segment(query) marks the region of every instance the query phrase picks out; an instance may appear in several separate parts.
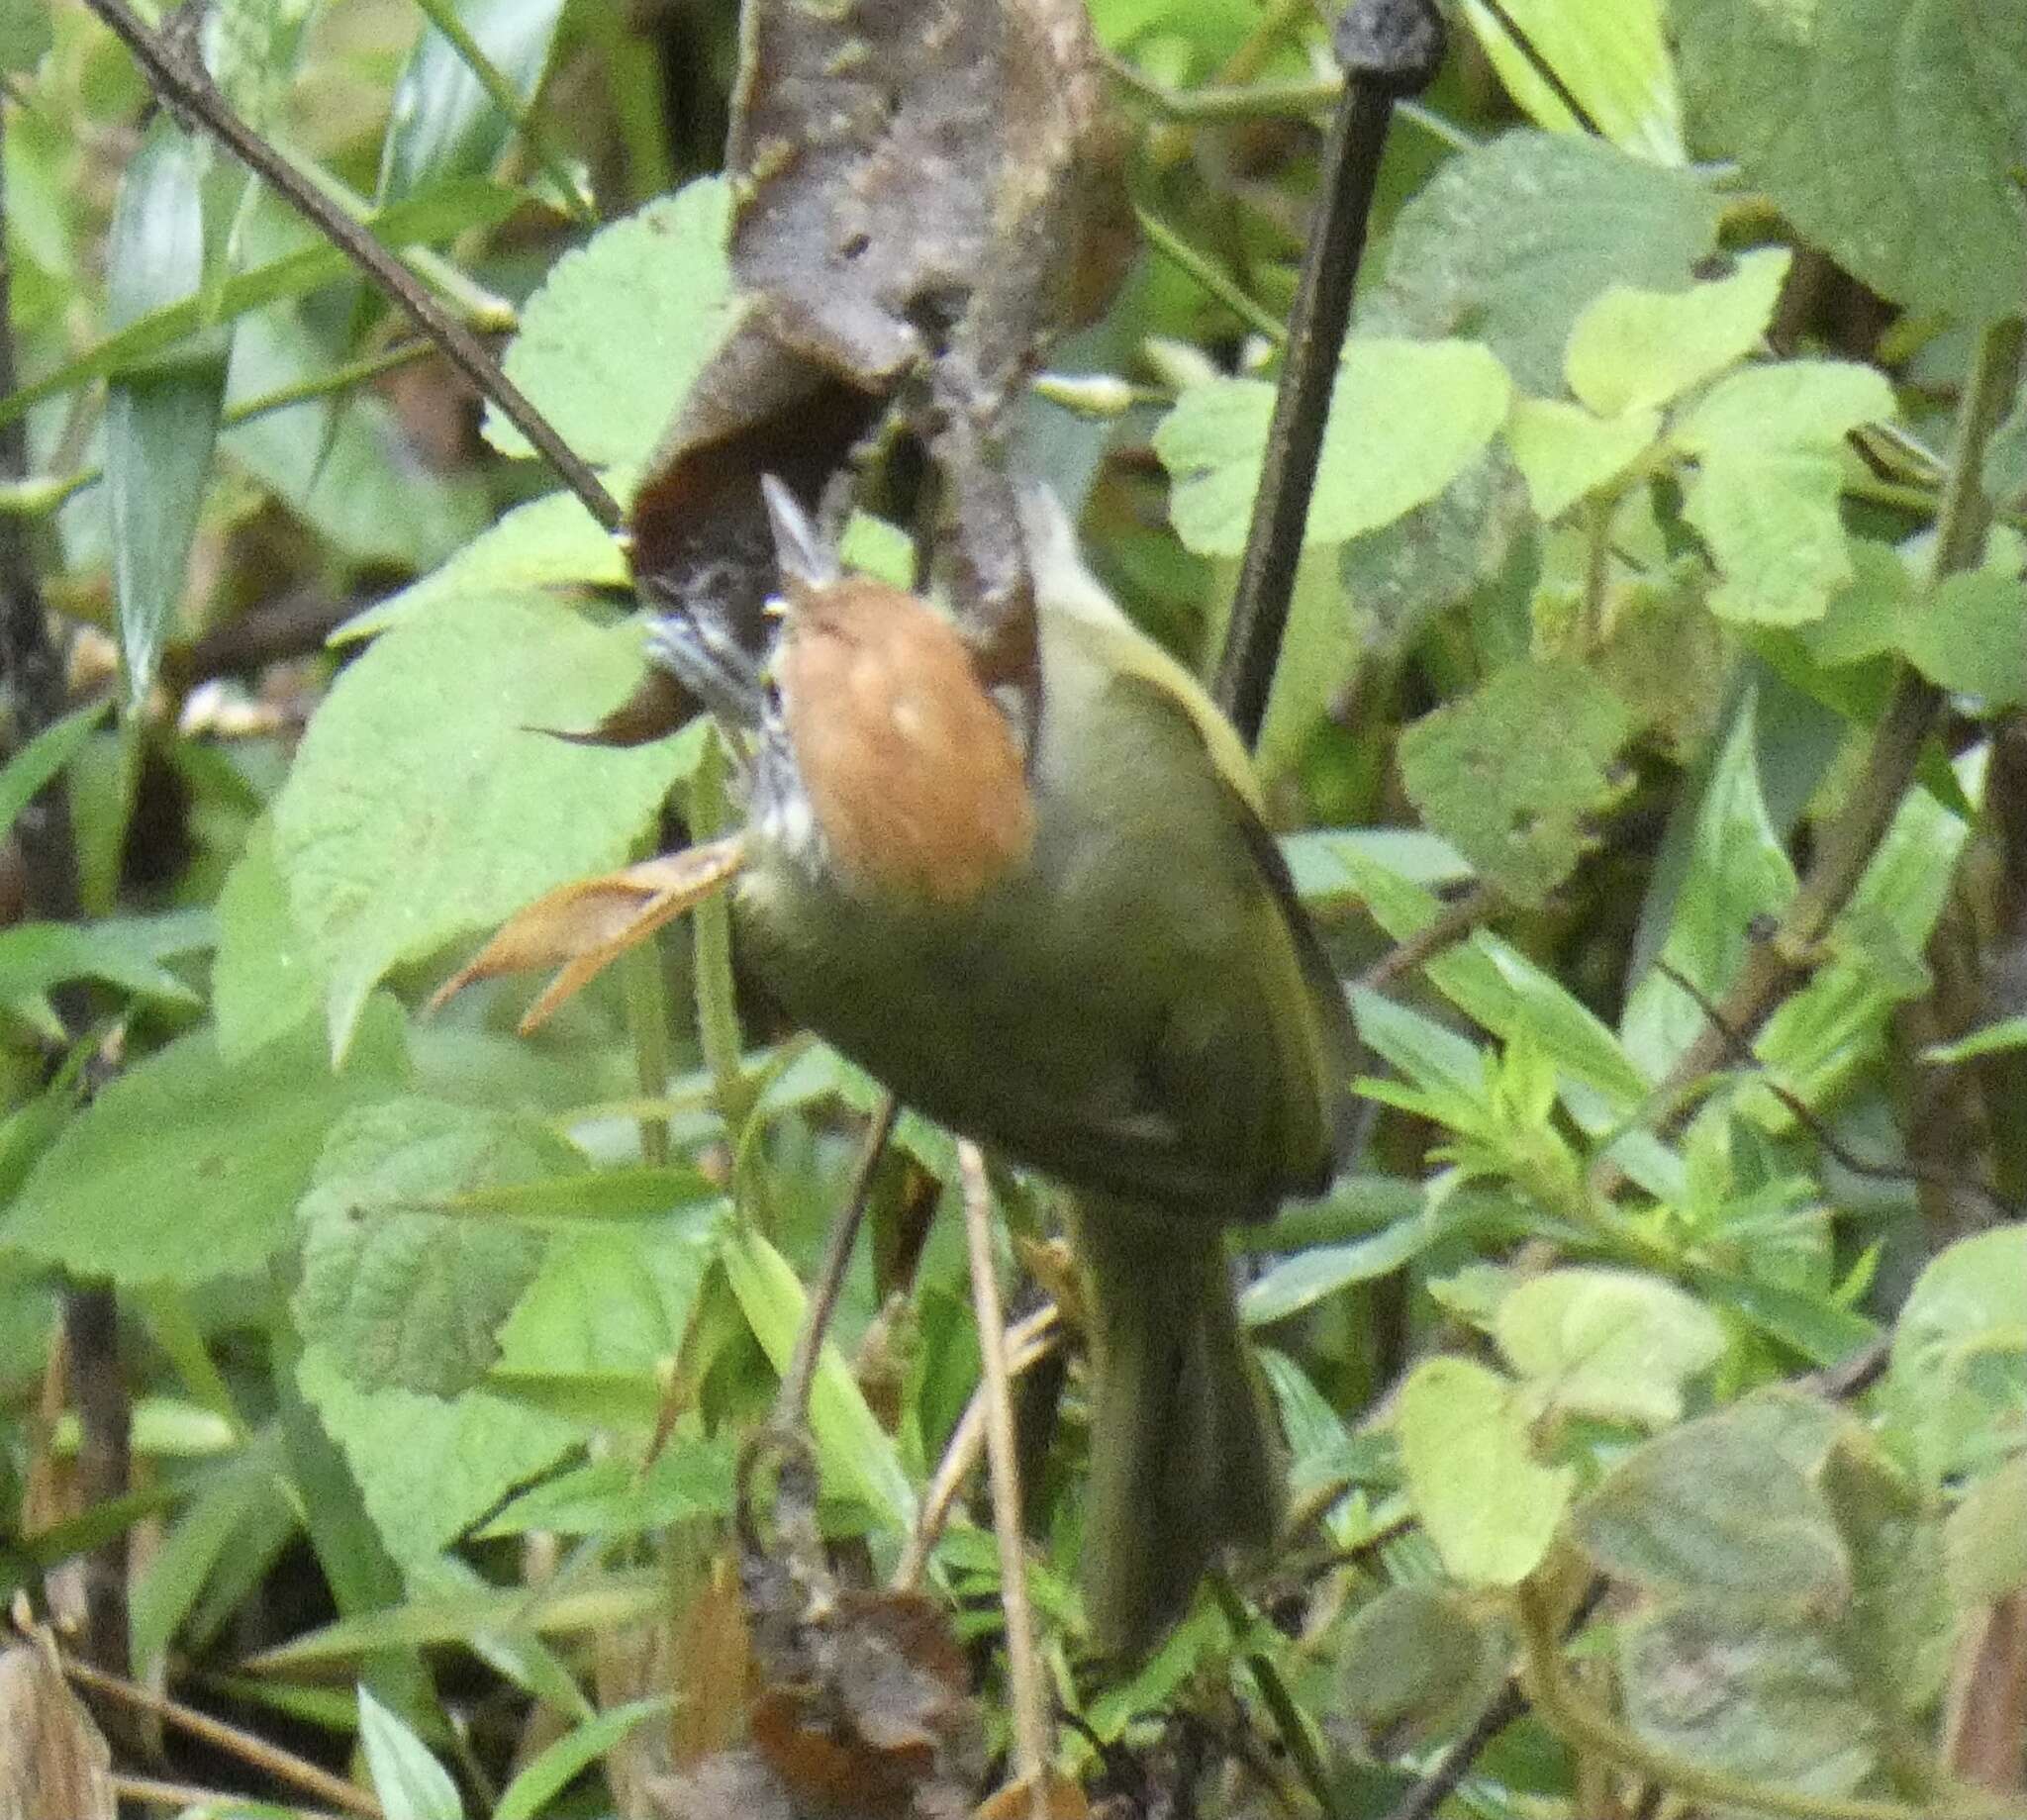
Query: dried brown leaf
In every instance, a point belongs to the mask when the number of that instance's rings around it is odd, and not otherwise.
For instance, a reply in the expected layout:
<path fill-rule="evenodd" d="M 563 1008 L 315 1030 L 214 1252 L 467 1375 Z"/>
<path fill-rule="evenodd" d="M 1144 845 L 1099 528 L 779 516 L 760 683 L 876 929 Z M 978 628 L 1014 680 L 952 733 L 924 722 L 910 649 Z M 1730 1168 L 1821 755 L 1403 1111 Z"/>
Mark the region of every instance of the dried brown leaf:
<path fill-rule="evenodd" d="M 614 960 L 731 880 L 744 864 L 744 838 L 736 835 L 646 861 L 611 874 L 557 888 L 515 914 L 471 961 L 440 988 L 430 1003 L 434 1010 L 473 982 L 562 963 L 560 972 L 526 1013 L 519 1028 L 530 1033 Z"/>
<path fill-rule="evenodd" d="M 115 1820 L 116 1806 L 107 1742 L 47 1652 L 31 1642 L 0 1650 L 0 1820 Z"/>

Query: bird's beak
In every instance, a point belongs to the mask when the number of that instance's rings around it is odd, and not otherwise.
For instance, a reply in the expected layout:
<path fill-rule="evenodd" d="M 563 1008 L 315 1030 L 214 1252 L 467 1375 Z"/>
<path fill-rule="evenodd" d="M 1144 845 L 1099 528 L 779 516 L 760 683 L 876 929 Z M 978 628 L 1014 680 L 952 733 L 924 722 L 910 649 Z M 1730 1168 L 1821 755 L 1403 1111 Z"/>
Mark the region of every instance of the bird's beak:
<path fill-rule="evenodd" d="M 837 581 L 840 570 L 834 553 L 825 545 L 797 498 L 775 474 L 763 475 L 760 483 L 774 540 L 776 559 L 785 595 L 793 602 L 799 592 L 809 592 Z"/>

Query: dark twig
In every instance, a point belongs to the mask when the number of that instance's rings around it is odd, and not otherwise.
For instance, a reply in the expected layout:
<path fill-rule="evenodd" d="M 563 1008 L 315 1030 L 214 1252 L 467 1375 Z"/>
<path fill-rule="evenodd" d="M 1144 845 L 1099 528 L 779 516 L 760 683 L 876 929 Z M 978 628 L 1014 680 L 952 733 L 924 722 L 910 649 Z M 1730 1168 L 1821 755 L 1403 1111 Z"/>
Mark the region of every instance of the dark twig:
<path fill-rule="evenodd" d="M 128 1490 L 132 1410 L 119 1356 L 117 1296 L 109 1285 L 71 1286 L 63 1296 L 63 1337 L 81 1430 L 78 1478 L 79 1494 L 91 1505 L 108 1501 Z M 0 513 L 0 672 L 11 696 L 17 741 L 25 743 L 63 715 L 67 702 L 62 654 L 52 637 L 24 521 Z M 12 830 L 22 866 L 24 912 L 36 920 L 68 921 L 80 914 L 79 881 L 66 780 L 60 772 L 21 812 Z M 84 1565 L 87 1642 L 93 1660 L 114 1672 L 127 1665 L 126 1541 L 123 1533 L 95 1550 Z M 5 252 L 7 197 L 0 177 L 0 398 L 15 388 L 9 264 Z M 26 423 L 19 418 L 0 428 L 0 484 L 21 481 L 27 470 Z M 51 992 L 52 1008 L 72 1035 L 86 1029 L 91 1006 L 80 986 L 67 983 Z M 0 100 L 0 166 L 4 166 L 6 103 Z"/>
<path fill-rule="evenodd" d="M 1825 829 L 1807 874 L 1771 936 L 1754 942 L 1737 977 L 1656 1092 L 1657 1123 L 1664 1131 L 1677 1127 L 1695 1084 L 1720 1065 L 1730 1043 L 1752 1040 L 1777 1006 L 1808 979 L 1832 925 L 1848 904 L 1898 812 L 1944 702 L 1941 691 L 1904 666 L 1843 808 Z M 1944 480 L 1930 571 L 1936 582 L 1979 565 L 1992 514 L 1981 485 L 1984 454 L 2018 388 L 2027 325 L 2016 318 L 1987 327 L 1980 338 L 1962 401 L 1949 471 Z M 1612 1165 L 1595 1172 L 1594 1188 L 1610 1195 L 1622 1178 Z"/>
<path fill-rule="evenodd" d="M 1979 1178 L 1911 1158 L 1897 1164 L 1864 1158 L 1847 1148 L 1815 1111 L 1787 1088 L 1753 1053 L 1744 1035 L 1725 1024 L 1721 1008 L 1693 982 L 1663 957 L 1655 957 L 1655 969 L 1691 999 L 1724 1039 L 1728 1057 L 1752 1070 L 1757 1080 L 1841 1167 L 1864 1180 L 1917 1183 L 1976 1194 L 2002 1215 L 2019 1219 L 2027 1210 L 1993 1185 Z"/>
<path fill-rule="evenodd" d="M 567 445 L 551 425 L 508 378 L 478 336 L 446 310 L 393 253 L 308 182 L 231 108 L 200 64 L 146 27 L 124 0 L 85 0 L 86 5 L 133 52 L 159 98 L 205 127 L 300 213 L 382 289 L 480 394 L 494 403 L 602 525 L 616 530 L 623 522 L 623 511 L 594 471 Z"/>
<path fill-rule="evenodd" d="M 1288 343 L 1257 496 L 1215 690 L 1217 700 L 1249 743 L 1259 734 L 1284 632 L 1332 393 L 1376 187 L 1379 166 L 1396 101 L 1427 86 L 1440 62 L 1445 42 L 1440 20 L 1425 0 L 1354 0 L 1335 28 L 1334 48 L 1348 76 L 1323 148 L 1317 206 L 1291 315 Z"/>
<path fill-rule="evenodd" d="M 868 1201 L 873 1175 L 893 1131 L 900 1110 L 894 1095 L 883 1091 L 868 1124 L 844 1202 L 832 1224 L 818 1281 L 810 1295 L 791 1361 L 782 1381 L 775 1408 L 775 1421 L 793 1430 L 801 1430 L 807 1422 L 809 1399 L 821 1345 L 837 1302 Z"/>

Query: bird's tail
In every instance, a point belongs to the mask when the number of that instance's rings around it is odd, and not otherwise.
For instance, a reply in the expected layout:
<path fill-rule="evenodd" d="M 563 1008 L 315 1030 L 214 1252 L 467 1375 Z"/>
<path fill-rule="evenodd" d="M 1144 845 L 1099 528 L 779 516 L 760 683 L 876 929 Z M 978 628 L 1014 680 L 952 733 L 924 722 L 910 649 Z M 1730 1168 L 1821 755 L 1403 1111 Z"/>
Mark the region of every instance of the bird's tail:
<path fill-rule="evenodd" d="M 1075 1206 L 1075 1238 L 1090 1285 L 1095 1349 L 1084 1571 L 1086 1604 L 1095 1637 L 1106 1653 L 1137 1658 L 1183 1615 L 1207 1567 L 1225 1545 L 1266 1545 L 1282 1518 L 1284 1469 L 1265 1385 L 1241 1340 L 1225 1252 L 1217 1227 L 1198 1217 L 1086 1196 Z"/>

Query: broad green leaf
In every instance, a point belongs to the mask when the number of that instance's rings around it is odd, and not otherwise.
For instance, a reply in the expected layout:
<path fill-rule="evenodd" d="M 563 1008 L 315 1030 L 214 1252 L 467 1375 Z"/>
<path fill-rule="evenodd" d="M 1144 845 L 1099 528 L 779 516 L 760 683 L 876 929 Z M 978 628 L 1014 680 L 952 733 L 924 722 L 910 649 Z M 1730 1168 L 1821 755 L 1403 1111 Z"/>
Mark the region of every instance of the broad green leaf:
<path fill-rule="evenodd" d="M 1308 742 L 1359 666 L 1362 650 L 1359 619 L 1347 597 L 1335 551 L 1314 548 L 1299 560 L 1287 623 L 1264 717 L 1254 748 L 1254 768 L 1270 797 L 1280 779 L 1296 773 Z"/>
<path fill-rule="evenodd" d="M 358 1686 L 359 1736 L 369 1774 L 386 1820 L 462 1820 L 463 1808 L 452 1779 L 406 1724 L 377 1700 L 363 1682 Z"/>
<path fill-rule="evenodd" d="M 1690 1605 L 1669 1607 L 1627 1623 L 1620 1640 L 1617 1668 L 1625 1689 L 1626 1720 L 1650 1744 L 1749 1781 L 1823 1797 L 1850 1791 L 1868 1774 L 1876 1760 L 1872 1714 L 1852 1689 L 1849 1670 L 1817 1628 L 1799 1617 Z"/>
<path fill-rule="evenodd" d="M 382 151 L 380 194 L 382 201 L 410 195 L 427 184 L 447 176 L 484 175 L 511 139 L 517 122 L 501 109 L 445 33 L 427 23 L 395 85 Z M 540 84 L 563 0 L 451 0 L 456 20 L 526 110 Z"/>
<path fill-rule="evenodd" d="M 1382 281 L 1361 305 L 1362 335 L 1469 335 L 1487 342 L 1523 390 L 1540 397 L 1562 389 L 1564 348 L 1573 323 L 1591 301 L 1614 284 L 1666 291 L 1684 288 L 1716 242 L 1718 204 L 1714 191 L 1689 174 L 1638 160 L 1589 139 L 1519 131 L 1451 158 L 1402 210 L 1391 236 Z"/>
<path fill-rule="evenodd" d="M 114 592 L 130 713 L 146 701 L 164 641 L 182 596 L 187 566 L 211 470 L 225 392 L 225 350 L 210 336 L 174 367 L 114 378 L 106 393 L 105 477 L 111 533 Z M 156 117 L 123 176 L 108 239 L 107 310 L 115 331 L 195 296 L 205 287 L 206 180 L 214 158 L 212 146 L 165 112 Z"/>
<path fill-rule="evenodd" d="M 0 73 L 24 75 L 32 71 L 51 47 L 53 40 L 49 10 L 45 0 L 0 0 Z"/>
<path fill-rule="evenodd" d="M 577 1774 L 611 1750 L 647 1719 L 668 1713 L 674 1695 L 663 1695 L 631 1701 L 602 1713 L 544 1747 L 510 1782 L 493 1811 L 492 1820 L 534 1820 Z"/>
<path fill-rule="evenodd" d="M 1606 1571 L 1655 1590 L 1796 1614 L 1837 1608 L 1851 1591 L 1851 1562 L 1815 1476 L 1848 1419 L 1826 1401 L 1771 1390 L 1668 1431 L 1629 1453 L 1577 1508 L 1577 1536 Z"/>
<path fill-rule="evenodd" d="M 1662 956 L 1712 1003 L 1720 1001 L 1746 951 L 1755 917 L 1781 913 L 1795 889 L 1795 873 L 1769 819 L 1757 770 L 1755 714 L 1750 703 L 1739 713 L 1698 806 L 1688 866 L 1679 886 Z M 1635 1064 L 1658 1080 L 1705 1026 L 1703 1006 L 1657 969 L 1640 979 L 1629 996 L 1622 1021 L 1622 1039 Z"/>
<path fill-rule="evenodd" d="M 572 1535 L 599 1534 L 617 1538 L 699 1517 L 728 1517 L 733 1513 L 735 1450 L 730 1435 L 704 1438 L 691 1419 L 668 1439 L 647 1462 L 612 1456 L 561 1475 L 518 1495 L 481 1533 L 489 1538 L 540 1530 Z"/>
<path fill-rule="evenodd" d="M 492 924 L 551 887 L 616 868 L 652 823 L 674 775 L 676 756 L 667 742 L 620 752 L 568 744 L 530 728 L 590 724 L 627 695 L 638 673 L 638 627 L 599 628 L 540 596 L 504 594 L 461 599 L 381 638 L 339 677 L 315 717 L 275 808 L 275 849 L 295 919 L 325 981 L 334 1052 L 342 1054 L 367 994 L 388 969 Z"/>
<path fill-rule="evenodd" d="M 189 337 L 280 301 L 301 297 L 346 276 L 353 269 L 340 250 L 305 230 L 302 244 L 262 264 L 230 277 L 216 296 L 191 298 L 153 310 L 51 372 L 0 398 L 0 424 L 11 422 L 39 403 L 112 374 L 150 362 Z M 370 215 L 363 224 L 383 243 L 395 249 L 450 238 L 467 229 L 495 226 L 521 202 L 519 191 L 484 182 L 470 181 L 440 187 L 429 195 Z"/>
<path fill-rule="evenodd" d="M 1709 1301 L 1724 1306 L 1817 1367 L 1839 1366 L 1877 1341 L 1880 1331 L 1874 1322 L 1823 1294 L 1737 1273 L 1692 1264 L 1686 1280 Z"/>
<path fill-rule="evenodd" d="M 1453 1588 L 1396 1583 L 1359 1610 L 1345 1634 L 1340 1654 L 1339 1703 L 1333 1716 L 1351 1723 L 1362 1746 L 1389 1758 L 1448 1733 L 1478 1712 L 1500 1680 L 1507 1648 L 1472 1599 Z"/>
<path fill-rule="evenodd" d="M 718 1202 L 653 1227 L 622 1230 L 591 1228 L 554 1239 L 537 1275 L 520 1300 L 500 1336 L 504 1366 L 516 1372 L 559 1375 L 652 1374 L 677 1354 L 710 1257 Z"/>
<path fill-rule="evenodd" d="M 1834 597 L 1854 580 L 1853 556 L 1837 511 L 1844 478 L 1838 445 L 1851 429 L 1893 415 L 1892 392 L 1883 375 L 1869 367 L 1831 361 L 1792 361 L 1746 368 L 1724 380 L 1696 405 L 1675 433 L 1677 442 L 1699 461 L 1689 489 L 1684 514 L 1703 538 L 1721 577 L 1710 604 L 1724 619 L 1790 626 L 1821 620 Z"/>
<path fill-rule="evenodd" d="M 1929 1264 L 1915 1282 L 1894 1328 L 1889 1385 L 1891 1410 L 1900 1445 L 1909 1451 L 1928 1484 L 1992 1459 L 2004 1446 L 2009 1423 L 2015 1436 L 2027 1404 L 2027 1227 L 2015 1224 L 1957 1241 Z"/>
<path fill-rule="evenodd" d="M 1511 1585 L 1528 1577 L 1543 1560 L 1570 1501 L 1572 1473 L 1539 1465 L 1534 1457 L 1524 1396 L 1513 1384 L 1473 1361 L 1441 1356 L 1418 1364 L 1402 1387 L 1396 1421 L 1403 1471 L 1417 1515 L 1452 1576 L 1473 1585 Z"/>
<path fill-rule="evenodd" d="M 2020 147 L 2027 136 L 2027 15 L 2011 0 L 1836 0 L 1836 4 L 1774 5 L 1765 0 L 1671 0 L 1691 114 L 1712 149 L 1737 155 L 1750 182 L 1769 193 L 1800 234 L 1880 293 L 1912 309 L 1945 311 L 1976 326 L 2017 311 L 2027 290 L 2027 200 L 2019 185 Z"/>
<path fill-rule="evenodd" d="M 364 1391 L 351 1383 L 336 1358 L 319 1346 L 304 1349 L 295 1374 L 303 1394 L 343 1457 L 375 1531 L 393 1559 L 411 1572 L 427 1566 L 513 1491 L 549 1467 L 584 1437 L 585 1426 L 476 1389 L 447 1400 L 399 1389 Z"/>
<path fill-rule="evenodd" d="M 1614 794 L 1608 769 L 1628 731 L 1624 709 L 1585 668 L 1571 660 L 1554 659 L 1511 666 L 1472 693 L 1433 711 L 1401 735 L 1399 752 L 1404 790 L 1426 821 L 1460 850 L 1480 871 L 1521 904 L 1538 904 L 1570 874 L 1583 853 L 1588 821 Z"/>
<path fill-rule="evenodd" d="M 1307 543 L 1338 543 L 1380 527 L 1436 497 L 1490 441 L 1506 416 L 1511 387 L 1499 363 L 1483 345 L 1463 340 L 1421 342 L 1357 338 L 1348 343 L 1335 387 L 1305 532 Z M 1273 408 L 1274 388 L 1262 380 L 1220 379 L 1186 391 L 1155 432 L 1154 447 L 1173 478 L 1172 518 L 1185 544 L 1200 554 L 1236 555 L 1243 549 Z"/>
<path fill-rule="evenodd" d="M 1667 405 L 1748 356 L 1761 344 L 1792 256 L 1785 249 L 1772 248 L 1742 254 L 1731 274 L 1673 292 L 1613 287 L 1589 306 L 1573 327 L 1564 369 L 1573 395 L 1592 411 L 1604 418 Z"/>
<path fill-rule="evenodd" d="M 1624 150 L 1662 165 L 1684 162 L 1680 99 L 1663 28 L 1661 0 L 1504 0 L 1502 12 L 1607 141 Z M 1508 92 L 1540 126 L 1567 132 L 1583 130 L 1564 99 L 1515 44 L 1505 22 L 1480 0 L 1465 0 L 1464 14 Z"/>
<path fill-rule="evenodd" d="M 1689 483 L 1683 514 L 1704 541 L 1720 579 L 1709 595 L 1710 609 L 1727 622 L 1792 626 L 1821 618 L 1832 595 L 1852 580 L 1852 561 L 1838 511 L 1842 471 L 1835 455 L 1805 448 L 1709 456 Z"/>
<path fill-rule="evenodd" d="M 1628 1419 L 1657 1427 L 1681 1419 L 1685 1382 L 1713 1365 L 1724 1349 L 1724 1330 L 1718 1318 L 1695 1299 L 1660 1278 L 1627 1271 L 1576 1268 L 1555 1270 L 1521 1284 L 1498 1306 L 1495 1329 L 1501 1352 L 1520 1377 L 1535 1381 L 1556 1406 L 1608 1419 Z"/>
<path fill-rule="evenodd" d="M 457 549 L 448 560 L 407 588 L 346 621 L 332 634 L 331 643 L 343 643 L 374 636 L 431 604 L 472 593 L 521 592 L 551 587 L 626 588 L 631 585 L 622 545 L 595 520 L 574 493 L 551 494 L 514 509 Z M 609 473 L 608 483 L 623 500 L 631 488 Z"/>
<path fill-rule="evenodd" d="M 18 1006 L 68 981 L 97 979 L 140 997 L 170 1003 L 196 1004 L 200 997 L 188 985 L 156 963 L 119 924 L 24 922 L 0 929 L 0 1003 Z"/>
<path fill-rule="evenodd" d="M 384 401 L 369 395 L 308 399 L 229 428 L 220 443 L 225 456 L 272 491 L 338 549 L 356 562 L 390 564 L 409 571 L 424 568 L 447 556 L 480 530 L 486 519 L 485 489 L 469 474 L 444 475 L 418 461 L 411 437 Z M 227 401 L 232 406 L 314 381 L 332 365 L 330 353 L 297 309 L 267 311 L 241 323 L 236 338 Z"/>
<path fill-rule="evenodd" d="M 534 1275 L 545 1249 L 539 1236 L 519 1225 L 445 1215 L 434 1203 L 481 1185 L 527 1181 L 567 1171 L 581 1162 L 571 1146 L 508 1116 L 413 1097 L 354 1109 L 333 1127 L 298 1214 L 303 1236 L 303 1272 L 293 1304 L 304 1339 L 323 1347 L 354 1384 L 366 1391 L 395 1387 L 448 1397 L 478 1382 L 499 1355 L 498 1330 Z"/>
<path fill-rule="evenodd" d="M 728 184 L 716 178 L 699 180 L 597 233 L 585 246 L 558 259 L 522 314 L 522 329 L 505 355 L 506 372 L 580 456 L 595 464 L 636 467 L 646 460 L 695 378 L 718 348 L 737 318 L 726 252 L 730 198 Z M 484 433 L 504 454 L 531 454 L 523 437 L 489 406 Z"/>
<path fill-rule="evenodd" d="M 1991 1474 L 1978 1482 L 1948 1518 L 1944 1533 L 1946 1575 L 1952 1597 L 1961 1610 L 1993 1602 L 2027 1585 L 2027 1524 L 2020 1519 L 2027 1507 L 2027 1452 L 2017 1453 Z"/>
<path fill-rule="evenodd" d="M 1816 662 L 1830 666 L 1863 662 L 1894 649 L 1899 640 L 1902 616 L 1919 600 L 1915 580 L 1900 553 L 1868 538 L 1852 538 L 1846 547 L 1853 573 L 1849 583 L 1831 595 L 1822 618 L 1796 627 L 1800 639 Z"/>
<path fill-rule="evenodd" d="M 888 1525 L 905 1529 L 915 1521 L 916 1493 L 900 1464 L 893 1440 L 880 1425 L 833 1343 L 824 1344 L 811 1393 L 810 1424 L 827 1481 L 849 1490 Z M 719 1254 L 739 1306 L 761 1347 L 778 1373 L 787 1370 L 806 1305 L 806 1294 L 787 1262 L 767 1240 L 743 1222 L 732 1221 L 725 1226 Z"/>
<path fill-rule="evenodd" d="M 1827 360 L 1791 360 L 1747 366 L 1723 379 L 1698 401 L 1675 431 L 1675 439 L 1687 450 L 1705 459 L 1796 449 L 1834 452 L 1848 432 L 1868 423 L 1889 421 L 1896 413 L 1890 382 L 1876 368 L 1856 363 Z"/>
<path fill-rule="evenodd" d="M 14 753 L 0 769 L 0 831 L 8 830 L 39 792 L 69 763 L 104 718 L 109 703 L 102 701 L 80 708 L 50 723 Z"/>
<path fill-rule="evenodd" d="M 345 1110 L 402 1090 L 407 1073 L 399 1011 L 383 1001 L 364 1017 L 347 1067 L 334 1075 L 318 1031 L 303 1030 L 232 1065 L 222 1059 L 209 1029 L 184 1036 L 121 1074 L 71 1123 L 39 1165 L 0 1226 L 0 1239 L 87 1278 L 110 1277 L 124 1285 L 162 1281 L 190 1284 L 259 1272 L 289 1235 L 290 1209 L 302 1195 L 330 1128 Z"/>
<path fill-rule="evenodd" d="M 286 886 L 274 859 L 271 817 L 263 814 L 248 832 L 240 856 L 228 873 L 217 897 L 218 948 L 212 975 L 212 1007 L 219 1053 L 230 1064 L 303 1024 L 322 1003 L 323 987 L 290 913 Z"/>
<path fill-rule="evenodd" d="M 1515 399 L 1505 430 L 1506 447 L 1526 483 L 1536 514 L 1546 522 L 1558 518 L 1581 498 L 1619 479 L 1656 443 L 1662 423 L 1658 410 L 1642 409 L 1602 418 L 1579 405 L 1556 399 Z"/>
<path fill-rule="evenodd" d="M 1990 708 L 2014 707 L 2027 700 L 2027 581 L 1988 568 L 1945 577 L 1925 603 L 1909 604 L 1900 621 L 1901 645 L 1915 669 L 1940 688 L 1979 697 Z"/>

